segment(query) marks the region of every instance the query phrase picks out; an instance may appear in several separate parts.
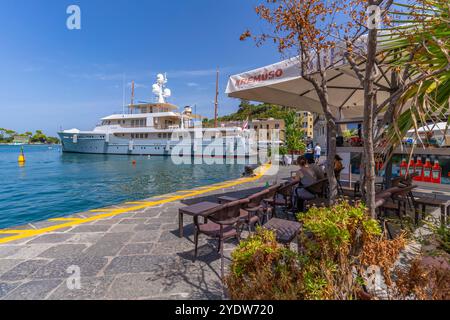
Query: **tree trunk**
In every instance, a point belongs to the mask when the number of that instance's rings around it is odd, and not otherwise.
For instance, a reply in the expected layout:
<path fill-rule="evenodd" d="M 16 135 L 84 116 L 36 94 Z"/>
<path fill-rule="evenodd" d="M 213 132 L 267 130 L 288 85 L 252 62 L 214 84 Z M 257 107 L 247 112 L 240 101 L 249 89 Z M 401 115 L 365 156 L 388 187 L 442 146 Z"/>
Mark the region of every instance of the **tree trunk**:
<path fill-rule="evenodd" d="M 374 148 L 373 125 L 373 112 L 365 112 L 364 121 L 364 138 L 365 136 L 364 145 L 364 185 L 365 202 L 371 216 L 374 218 L 376 217 L 375 206 L 375 196 L 376 192 L 375 187 L 375 155 Z"/>
<path fill-rule="evenodd" d="M 336 140 L 337 128 L 333 120 L 327 118 L 327 139 L 328 143 L 327 152 L 327 164 L 326 169 L 329 185 L 329 194 L 328 198 L 330 203 L 328 204 L 332 205 L 335 203 L 338 195 L 337 181 L 335 175 L 334 168 L 334 164 L 336 153 Z"/>
<path fill-rule="evenodd" d="M 367 59 L 364 82 L 364 118 L 363 122 L 364 138 L 364 152 L 365 160 L 364 164 L 365 186 L 365 199 L 366 205 L 372 218 L 376 218 L 375 196 L 376 192 L 375 185 L 375 161 L 374 126 L 376 118 L 375 111 L 375 106 L 374 75 L 376 59 L 377 41 L 377 29 L 375 28 L 369 30 L 367 49 Z"/>

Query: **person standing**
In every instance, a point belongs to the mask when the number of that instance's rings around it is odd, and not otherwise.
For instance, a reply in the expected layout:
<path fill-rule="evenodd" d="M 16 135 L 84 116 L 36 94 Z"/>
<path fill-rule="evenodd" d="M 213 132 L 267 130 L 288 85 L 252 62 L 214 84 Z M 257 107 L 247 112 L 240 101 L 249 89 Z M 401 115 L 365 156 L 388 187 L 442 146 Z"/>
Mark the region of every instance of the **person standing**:
<path fill-rule="evenodd" d="M 315 160 L 316 164 L 318 164 L 321 156 L 321 149 L 320 144 L 317 143 L 315 148 L 314 150 Z"/>

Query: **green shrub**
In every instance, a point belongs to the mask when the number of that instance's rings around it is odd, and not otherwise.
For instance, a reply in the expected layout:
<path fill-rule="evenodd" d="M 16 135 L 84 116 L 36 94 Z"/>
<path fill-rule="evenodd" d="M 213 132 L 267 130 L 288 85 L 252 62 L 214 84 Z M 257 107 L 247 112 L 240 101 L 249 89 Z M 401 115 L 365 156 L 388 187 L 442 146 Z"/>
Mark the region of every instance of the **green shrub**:
<path fill-rule="evenodd" d="M 265 300 L 288 300 L 297 299 L 303 286 L 301 277 L 299 258 L 297 254 L 279 245 L 273 232 L 259 228 L 255 234 L 242 242 L 232 254 L 232 260 L 231 271 L 225 280 L 230 295 L 233 299 L 244 300 L 250 299 Z"/>
<path fill-rule="evenodd" d="M 450 226 L 448 225 L 441 225 L 437 230 L 436 232 L 437 240 L 439 244 L 439 248 L 446 252 L 446 253 L 450 254 Z"/>
<path fill-rule="evenodd" d="M 260 229 L 251 237 L 242 241 L 238 248 L 232 253 L 231 271 L 225 280 L 231 298 L 248 300 L 261 299 L 297 299 L 301 300 L 330 299 L 358 299 L 364 283 L 363 273 L 369 266 L 377 265 L 388 274 L 405 242 L 402 235 L 394 240 L 386 240 L 378 223 L 367 215 L 365 207 L 361 205 L 353 206 L 345 202 L 330 208 L 312 208 L 305 214 L 299 214 L 298 219 L 303 225 L 303 231 L 300 236 L 301 247 L 298 254 L 278 244 L 272 232 Z"/>

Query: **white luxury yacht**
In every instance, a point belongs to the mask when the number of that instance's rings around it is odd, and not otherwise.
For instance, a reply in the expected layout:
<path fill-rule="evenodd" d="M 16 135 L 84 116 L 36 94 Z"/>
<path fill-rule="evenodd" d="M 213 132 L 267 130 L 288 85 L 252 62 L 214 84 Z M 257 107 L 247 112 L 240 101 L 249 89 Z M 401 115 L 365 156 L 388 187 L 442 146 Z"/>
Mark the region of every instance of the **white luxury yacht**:
<path fill-rule="evenodd" d="M 165 86 L 167 79 L 160 73 L 157 77 L 157 83 L 153 85 L 153 92 L 156 96 L 157 103 L 133 104 L 128 105 L 128 113 L 115 114 L 101 119 L 101 123 L 92 131 L 81 131 L 77 129 L 65 130 L 58 133 L 62 142 L 63 152 L 98 154 L 147 155 L 170 155 L 174 153 L 181 155 L 223 157 L 232 155 L 238 157 L 248 156 L 256 153 L 256 148 L 253 144 L 248 130 L 238 127 L 226 127 L 205 129 L 201 127 L 202 117 L 192 113 L 191 107 L 185 107 L 183 111 L 179 112 L 176 106 L 166 102 L 166 98 L 170 97 L 171 93 Z"/>

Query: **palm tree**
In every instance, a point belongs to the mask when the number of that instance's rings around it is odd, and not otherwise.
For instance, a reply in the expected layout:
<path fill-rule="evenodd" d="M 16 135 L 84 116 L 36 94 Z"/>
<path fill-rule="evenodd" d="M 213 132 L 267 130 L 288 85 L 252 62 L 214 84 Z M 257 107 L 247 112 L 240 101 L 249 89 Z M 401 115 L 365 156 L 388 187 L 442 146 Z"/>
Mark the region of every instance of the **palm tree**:
<path fill-rule="evenodd" d="M 396 105 L 391 114 L 393 120 L 388 127 L 385 135 L 388 141 L 387 145 L 398 146 L 410 129 L 417 129 L 430 123 L 446 121 L 448 123 L 446 132 L 450 124 L 450 111 L 449 107 L 450 87 L 450 5 L 448 0 L 417 0 L 415 5 L 411 4 L 396 4 L 404 10 L 398 10 L 392 13 L 401 18 L 392 22 L 399 24 L 380 37 L 384 53 L 387 54 L 387 63 L 393 72 L 397 72 L 402 89 L 395 99 Z"/>

